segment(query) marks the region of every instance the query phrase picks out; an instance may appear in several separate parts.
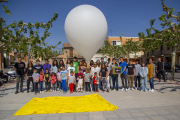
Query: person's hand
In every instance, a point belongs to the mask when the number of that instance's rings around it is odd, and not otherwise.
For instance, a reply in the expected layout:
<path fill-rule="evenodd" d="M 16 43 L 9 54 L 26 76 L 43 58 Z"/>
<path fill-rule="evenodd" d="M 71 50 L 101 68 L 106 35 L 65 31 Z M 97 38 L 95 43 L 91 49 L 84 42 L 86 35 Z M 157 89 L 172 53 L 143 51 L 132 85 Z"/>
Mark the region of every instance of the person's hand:
<path fill-rule="evenodd" d="M 62 83 L 61 79 L 60 82 Z"/>
<path fill-rule="evenodd" d="M 107 77 L 104 79 L 107 80 Z"/>
<path fill-rule="evenodd" d="M 30 77 L 26 77 L 28 81 L 29 78 Z"/>
<path fill-rule="evenodd" d="M 144 78 L 144 76 L 141 77 Z"/>

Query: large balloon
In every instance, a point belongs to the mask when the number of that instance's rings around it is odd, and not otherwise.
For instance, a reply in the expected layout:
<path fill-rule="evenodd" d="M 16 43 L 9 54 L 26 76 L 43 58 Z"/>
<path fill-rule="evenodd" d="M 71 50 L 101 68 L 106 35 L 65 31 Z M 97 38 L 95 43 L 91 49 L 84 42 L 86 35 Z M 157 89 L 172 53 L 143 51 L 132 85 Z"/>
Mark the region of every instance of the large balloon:
<path fill-rule="evenodd" d="M 67 16 L 65 22 L 65 33 L 67 38 L 69 42 L 77 52 L 81 54 L 87 61 L 90 61 L 93 56 L 98 50 L 101 46 L 102 47 L 106 38 L 107 32 L 107 22 L 105 17 L 103 13 L 97 8 L 91 5 L 80 5 L 71 10 Z"/>

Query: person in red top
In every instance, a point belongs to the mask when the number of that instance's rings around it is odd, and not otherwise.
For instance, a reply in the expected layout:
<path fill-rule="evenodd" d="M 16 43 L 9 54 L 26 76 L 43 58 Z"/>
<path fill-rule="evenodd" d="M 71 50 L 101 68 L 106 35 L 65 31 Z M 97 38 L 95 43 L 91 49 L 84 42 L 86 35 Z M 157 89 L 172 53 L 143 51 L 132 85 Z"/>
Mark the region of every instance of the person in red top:
<path fill-rule="evenodd" d="M 83 70 L 81 69 L 79 69 L 79 73 L 77 74 L 77 78 L 79 78 L 79 75 L 81 75 L 81 79 L 82 77 L 84 82 L 84 77 Z M 77 86 L 76 90 L 77 89 L 78 92 L 78 84 Z M 77 81 L 77 83 L 78 83 L 78 79 Z"/>
<path fill-rule="evenodd" d="M 54 73 L 52 72 L 50 79 L 53 87 L 52 90 L 53 88 L 53 92 L 56 91 L 56 86 L 55 88 L 56 82 L 56 77 Z"/>
<path fill-rule="evenodd" d="M 43 71 L 40 71 L 39 78 L 39 83 L 40 89 L 39 90 L 41 94 L 43 90 L 43 84 L 44 76 Z"/>
<path fill-rule="evenodd" d="M 96 71 L 94 74 L 93 80 L 94 78 L 94 84 L 95 92 L 99 92 L 98 88 L 99 80 L 97 73 Z"/>

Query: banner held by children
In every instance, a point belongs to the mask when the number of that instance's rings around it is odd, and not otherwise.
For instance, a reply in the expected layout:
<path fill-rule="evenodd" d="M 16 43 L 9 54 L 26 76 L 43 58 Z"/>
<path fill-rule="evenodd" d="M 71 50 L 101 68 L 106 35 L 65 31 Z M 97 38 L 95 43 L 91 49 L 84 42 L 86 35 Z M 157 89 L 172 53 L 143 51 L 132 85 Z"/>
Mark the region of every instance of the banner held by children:
<path fill-rule="evenodd" d="M 93 94 L 91 95 L 80 96 L 66 97 L 54 96 L 50 97 L 38 98 L 37 97 L 32 99 L 25 105 L 17 111 L 14 115 L 14 116 L 23 115 L 42 114 L 62 113 L 71 113 L 86 112 L 105 111 L 113 111 L 117 109 L 117 106 L 115 106 L 107 101 L 102 97 L 98 94 Z"/>

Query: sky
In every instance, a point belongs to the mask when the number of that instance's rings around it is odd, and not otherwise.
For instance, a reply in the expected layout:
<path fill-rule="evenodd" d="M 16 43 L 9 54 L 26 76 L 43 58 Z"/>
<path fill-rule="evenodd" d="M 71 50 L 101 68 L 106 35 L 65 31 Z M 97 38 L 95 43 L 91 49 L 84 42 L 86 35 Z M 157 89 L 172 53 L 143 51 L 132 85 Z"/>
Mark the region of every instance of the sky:
<path fill-rule="evenodd" d="M 154 27 L 160 30 L 164 30 L 160 25 L 161 22 L 157 19 L 163 14 L 161 0 L 8 0 L 8 3 L 0 3 L 6 5 L 13 15 L 5 14 L 1 4 L 0 9 L 0 17 L 3 17 L 7 21 L 7 25 L 13 23 L 11 22 L 23 20 L 24 24 L 29 22 L 33 23 L 38 22 L 42 22 L 47 23 L 57 11 L 59 15 L 57 20 L 53 23 L 53 27 L 48 31 L 52 34 L 46 40 L 48 43 L 48 45 L 56 45 L 59 41 L 63 42 L 56 48 L 58 49 L 62 48 L 62 44 L 68 42 L 65 33 L 64 29 L 64 25 L 66 17 L 71 10 L 75 7 L 83 4 L 87 4 L 92 5 L 100 9 L 105 16 L 108 24 L 108 29 L 107 36 L 111 36 L 111 31 L 112 29 L 112 36 L 120 36 L 124 33 L 124 37 L 138 37 L 138 32 L 146 32 L 146 28 L 150 28 L 150 19 L 156 19 Z M 166 0 L 165 3 L 166 5 L 175 9 L 175 14 L 180 11 L 180 0 Z M 41 36 L 44 34 L 41 28 L 39 31 Z"/>

